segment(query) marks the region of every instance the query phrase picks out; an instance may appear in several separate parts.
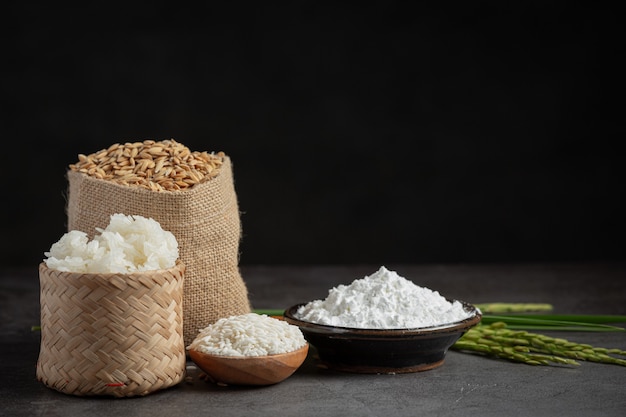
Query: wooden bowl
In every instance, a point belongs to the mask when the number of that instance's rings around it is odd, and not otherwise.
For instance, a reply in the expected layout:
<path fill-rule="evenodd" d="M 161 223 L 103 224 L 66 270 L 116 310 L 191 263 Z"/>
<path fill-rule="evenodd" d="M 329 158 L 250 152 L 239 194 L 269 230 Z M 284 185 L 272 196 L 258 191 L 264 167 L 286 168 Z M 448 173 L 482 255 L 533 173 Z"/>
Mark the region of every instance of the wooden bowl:
<path fill-rule="evenodd" d="M 278 383 L 289 377 L 302 365 L 308 354 L 309 344 L 307 343 L 303 347 L 291 352 L 264 356 L 218 356 L 190 349 L 189 354 L 193 362 L 214 382 L 221 385 L 270 385 Z"/>

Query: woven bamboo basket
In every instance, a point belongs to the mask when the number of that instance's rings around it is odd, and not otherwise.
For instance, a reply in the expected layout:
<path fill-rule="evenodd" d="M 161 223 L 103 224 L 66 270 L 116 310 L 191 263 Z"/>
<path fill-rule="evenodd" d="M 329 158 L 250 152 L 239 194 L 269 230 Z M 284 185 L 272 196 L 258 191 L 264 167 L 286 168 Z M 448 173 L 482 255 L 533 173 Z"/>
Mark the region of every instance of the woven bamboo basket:
<path fill-rule="evenodd" d="M 103 274 L 62 272 L 50 269 L 42 262 L 39 267 L 41 314 L 41 345 L 36 370 L 37 379 L 50 388 L 68 394 L 80 396 L 103 396 L 124 397 L 141 396 L 176 385 L 185 378 L 186 353 L 183 336 L 183 278 L 185 267 L 180 260 L 173 269 L 122 274 Z"/>

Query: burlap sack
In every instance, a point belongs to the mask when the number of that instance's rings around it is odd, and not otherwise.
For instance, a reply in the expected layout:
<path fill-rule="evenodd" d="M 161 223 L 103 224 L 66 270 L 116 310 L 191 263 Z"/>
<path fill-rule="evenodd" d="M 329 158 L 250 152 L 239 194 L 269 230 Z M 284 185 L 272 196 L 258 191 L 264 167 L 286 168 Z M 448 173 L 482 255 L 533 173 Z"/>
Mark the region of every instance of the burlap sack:
<path fill-rule="evenodd" d="M 251 309 L 247 289 L 239 270 L 239 244 L 241 236 L 241 227 L 237 197 L 235 191 L 230 158 L 226 156 L 218 176 L 183 191 L 152 191 L 145 188 L 120 185 L 111 181 L 98 179 L 68 169 L 69 192 L 67 208 L 68 230 L 79 230 L 87 233 L 91 240 L 97 232 L 96 227 L 104 228 L 109 224 L 111 214 L 140 215 L 158 221 L 163 229 L 173 233 L 179 244 L 180 258 L 186 267 L 184 286 L 183 310 L 184 314 L 184 339 L 186 347 L 193 341 L 199 330 L 223 317 L 248 313 Z"/>

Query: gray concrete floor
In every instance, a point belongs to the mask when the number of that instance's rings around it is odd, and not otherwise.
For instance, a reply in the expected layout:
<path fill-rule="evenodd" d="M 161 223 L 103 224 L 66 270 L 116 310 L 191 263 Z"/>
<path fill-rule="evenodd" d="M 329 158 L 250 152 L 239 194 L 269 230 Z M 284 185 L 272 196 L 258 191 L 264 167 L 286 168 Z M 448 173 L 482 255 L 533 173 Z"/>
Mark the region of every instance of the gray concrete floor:
<path fill-rule="evenodd" d="M 420 373 L 387 375 L 367 375 L 338 372 L 320 368 L 313 346 L 305 363 L 290 378 L 276 385 L 264 387 L 223 387 L 203 380 L 198 369 L 189 361 L 186 381 L 175 387 L 144 396 L 124 399 L 75 397 L 50 390 L 35 379 L 35 367 L 39 350 L 39 334 L 30 328 L 39 321 L 38 280 L 36 269 L 28 270 L 3 270 L 0 275 L 1 337 L 0 350 L 3 359 L 0 363 L 0 416 L 103 416 L 107 415 L 196 416 L 204 415 L 223 416 L 378 416 L 382 415 L 407 416 L 425 415 L 438 416 L 621 416 L 626 414 L 626 367 L 585 362 L 578 367 L 534 367 L 450 351 L 441 367 Z M 445 295 L 475 303 L 494 301 L 523 302 L 551 302 L 558 313 L 585 313 L 626 314 L 626 265 L 398 266 L 386 265 L 420 285 L 438 290 Z M 249 288 L 251 300 L 254 308 L 279 308 L 325 296 L 329 288 L 374 272 L 377 266 L 335 267 L 259 267 L 242 268 L 242 274 Z M 561 337 L 593 345 L 626 349 L 626 333 L 557 333 Z"/>

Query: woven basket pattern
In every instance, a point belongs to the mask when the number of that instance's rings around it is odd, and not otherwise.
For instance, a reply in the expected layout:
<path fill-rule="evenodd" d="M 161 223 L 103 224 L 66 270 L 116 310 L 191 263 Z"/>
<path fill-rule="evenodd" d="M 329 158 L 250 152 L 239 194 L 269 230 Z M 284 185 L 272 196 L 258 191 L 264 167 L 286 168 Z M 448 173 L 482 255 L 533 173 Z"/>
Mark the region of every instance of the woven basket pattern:
<path fill-rule="evenodd" d="M 180 261 L 172 269 L 126 274 L 89 274 L 62 272 L 50 269 L 42 262 L 39 267 L 41 314 L 41 345 L 36 371 L 38 380 L 51 388 L 61 392 L 80 396 L 97 395 L 120 397 L 140 396 L 175 385 L 183 380 L 185 372 L 186 354 L 183 336 L 183 277 L 185 266 Z"/>

